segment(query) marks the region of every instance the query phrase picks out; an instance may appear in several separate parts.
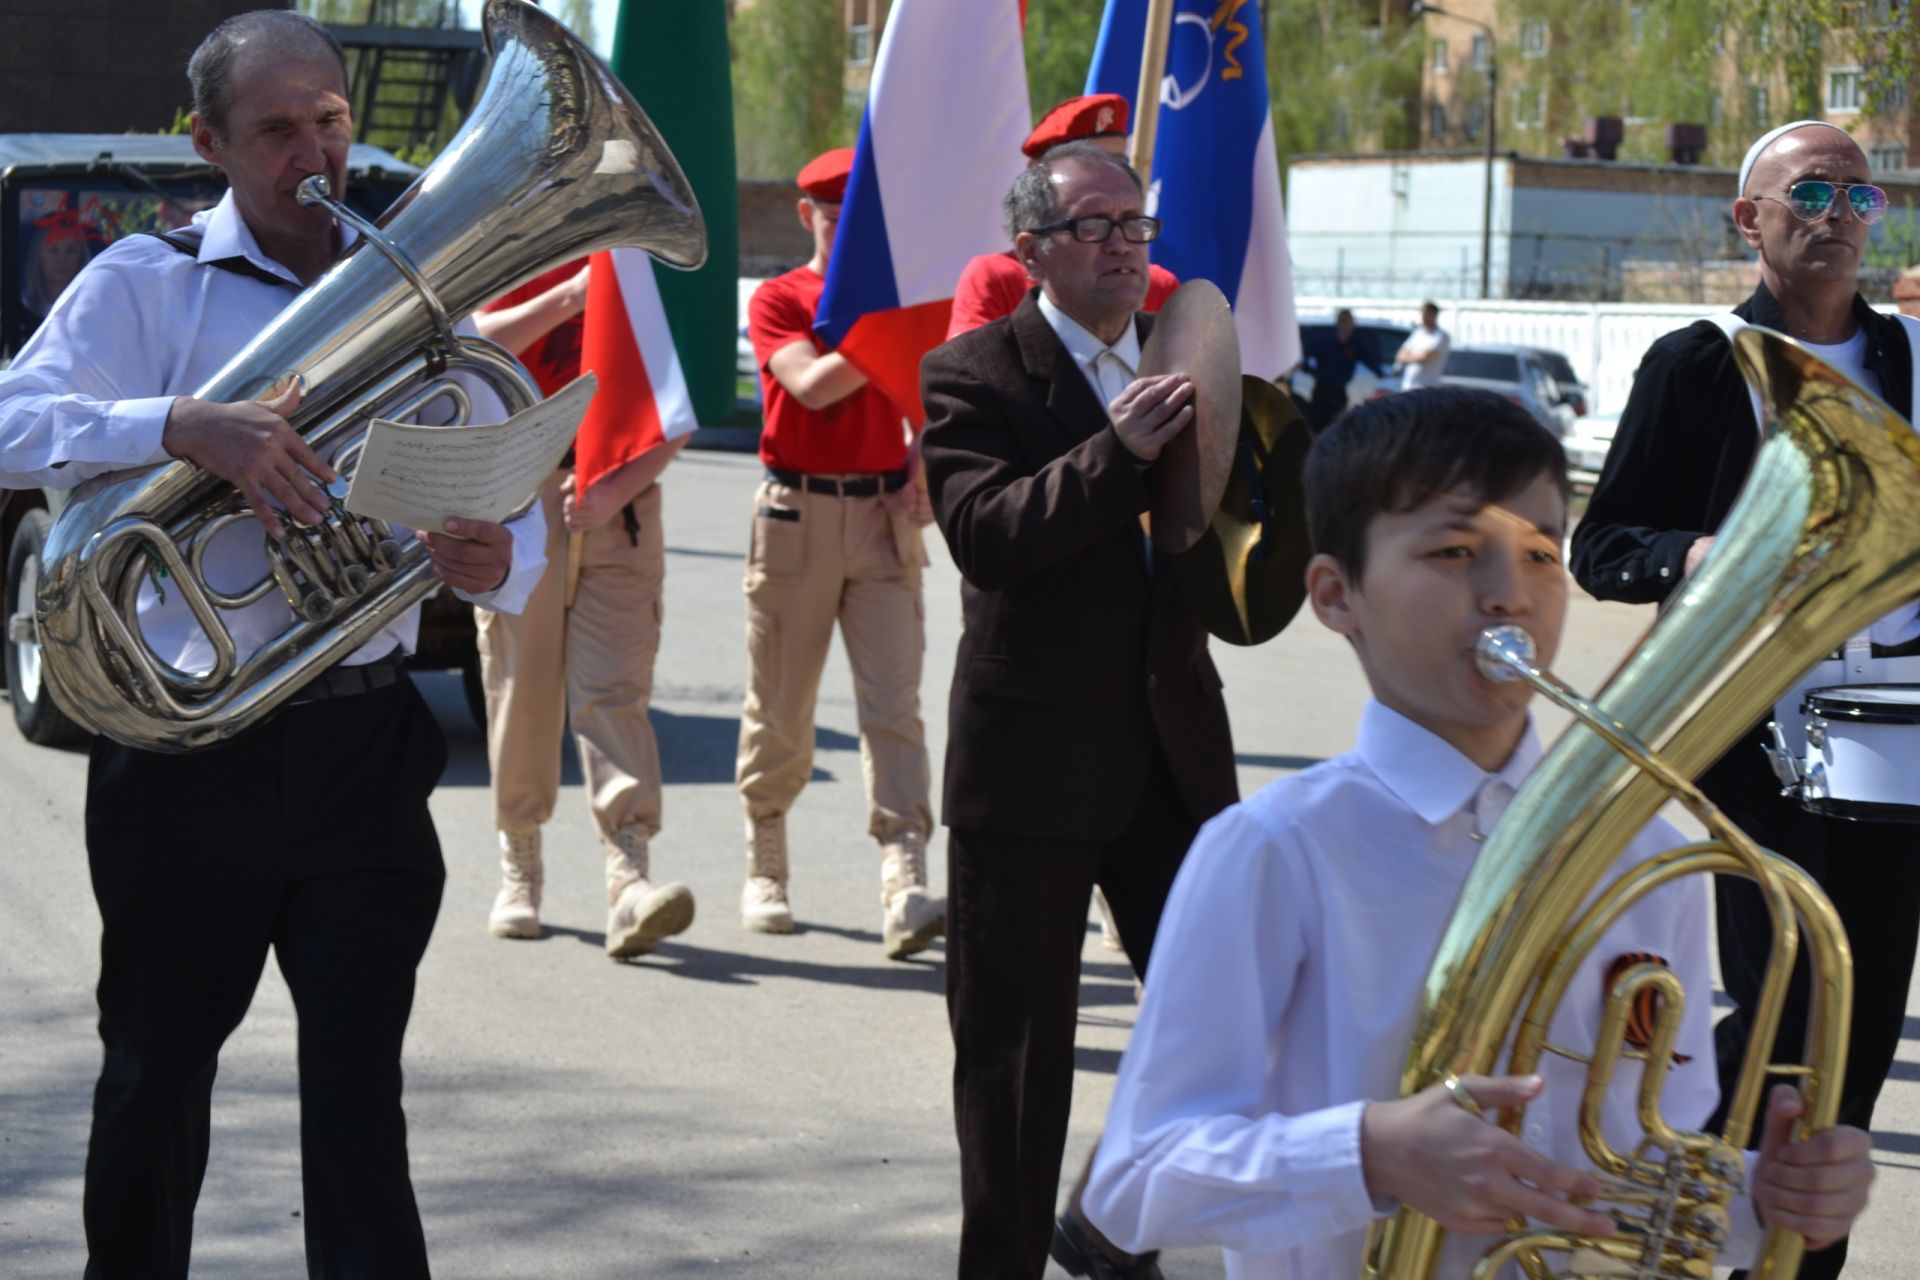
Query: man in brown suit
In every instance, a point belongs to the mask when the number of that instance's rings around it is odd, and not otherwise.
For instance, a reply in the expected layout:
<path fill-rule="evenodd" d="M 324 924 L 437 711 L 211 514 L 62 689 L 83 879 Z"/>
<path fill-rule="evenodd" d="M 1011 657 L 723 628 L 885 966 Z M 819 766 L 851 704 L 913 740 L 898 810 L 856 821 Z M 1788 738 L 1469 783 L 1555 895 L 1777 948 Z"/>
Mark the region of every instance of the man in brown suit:
<path fill-rule="evenodd" d="M 1136 973 L 1144 975 L 1161 908 L 1197 826 L 1238 798 L 1228 719 L 1203 630 L 1141 528 L 1158 478 L 1151 463 L 1192 417 L 1192 385 L 1184 375 L 1136 379 L 1149 243 L 1160 224 L 1144 215 L 1141 180 L 1122 160 L 1083 142 L 1058 147 L 1017 180 L 1005 204 L 1017 255 L 1040 287 L 1010 316 L 958 337 L 927 356 L 922 375 L 928 419 L 923 448 L 936 515 L 963 576 L 964 627 L 951 695 L 944 810 L 950 830 L 947 997 L 956 1049 L 955 1098 L 962 1171 L 961 1277 L 1040 1277 L 1045 1265 L 1071 1097 L 1079 963 L 1092 887 L 1104 888 Z M 1152 1259 L 1117 1263 L 1093 1245 L 1070 1205 L 1054 1253 L 1075 1275 L 1158 1276 Z"/>

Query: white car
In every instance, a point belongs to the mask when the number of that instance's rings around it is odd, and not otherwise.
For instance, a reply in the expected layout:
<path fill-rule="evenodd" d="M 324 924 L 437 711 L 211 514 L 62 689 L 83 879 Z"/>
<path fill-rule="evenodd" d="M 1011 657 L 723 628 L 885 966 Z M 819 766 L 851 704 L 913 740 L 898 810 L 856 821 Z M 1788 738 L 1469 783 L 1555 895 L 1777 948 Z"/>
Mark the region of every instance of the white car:
<path fill-rule="evenodd" d="M 1618 414 L 1584 416 L 1575 419 L 1572 428 L 1562 441 L 1568 460 L 1571 478 L 1578 485 L 1590 486 L 1597 482 L 1618 424 Z"/>

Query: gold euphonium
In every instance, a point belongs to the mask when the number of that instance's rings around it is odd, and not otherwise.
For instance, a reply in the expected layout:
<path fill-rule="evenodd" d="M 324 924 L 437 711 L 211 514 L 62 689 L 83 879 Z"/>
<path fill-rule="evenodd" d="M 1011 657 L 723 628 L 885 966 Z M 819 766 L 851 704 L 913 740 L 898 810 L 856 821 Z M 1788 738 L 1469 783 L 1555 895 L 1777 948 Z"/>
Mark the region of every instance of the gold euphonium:
<path fill-rule="evenodd" d="M 262 397 L 285 376 L 298 377 L 304 394 L 290 425 L 347 473 L 371 417 L 401 418 L 436 400 L 462 423 L 471 407 L 462 377 L 492 391 L 512 413 L 537 402 L 540 392 L 515 359 L 495 344 L 455 334 L 452 323 L 514 285 L 599 249 L 632 245 L 675 267 L 695 268 L 706 259 L 706 230 L 689 183 L 648 118 L 606 66 L 559 22 L 526 0 L 488 0 L 483 20 L 491 61 L 486 86 L 467 121 L 438 158 L 374 225 L 332 202 L 323 177 L 302 183 L 301 201 L 326 204 L 363 233 L 361 242 L 193 395 L 222 403 Z M 180 461 L 157 469 L 99 477 L 78 488 L 49 533 L 35 617 L 49 685 L 69 717 L 132 747 L 178 752 L 222 741 L 246 729 L 438 587 L 427 552 L 414 537 L 344 511 L 344 475 L 328 518 L 267 548 L 270 572 L 255 583 L 217 589 L 200 571 L 207 545 L 223 531 L 255 519 L 237 489 L 189 464 Z M 208 669 L 179 671 L 140 634 L 136 597 L 146 583 L 178 593 L 209 640 Z M 281 599 L 292 617 L 244 662 L 223 615 Z"/>
<path fill-rule="evenodd" d="M 1489 631 L 1479 648 L 1483 671 L 1527 680 L 1577 717 L 1516 796 L 1477 860 L 1422 989 L 1402 1093 L 1409 1096 L 1453 1073 L 1528 1073 L 1549 1052 L 1588 1063 L 1579 1132 L 1620 1229 L 1610 1238 L 1577 1238 L 1520 1224 L 1475 1267 L 1477 1280 L 1513 1260 L 1532 1278 L 1562 1276 L 1574 1251 L 1610 1259 L 1637 1276 L 1707 1277 L 1726 1235 L 1726 1206 L 1742 1188 L 1743 1160 L 1770 1073 L 1795 1077 L 1806 1098 L 1800 1134 L 1833 1126 L 1845 1064 L 1853 978 L 1847 938 L 1830 903 L 1802 870 L 1747 840 L 1689 782 L 1753 725 L 1805 670 L 1888 610 L 1920 594 L 1920 438 L 1895 411 L 1782 335 L 1750 327 L 1733 338 L 1735 359 L 1763 406 L 1768 428 L 1745 487 L 1705 560 L 1591 703 L 1535 667 L 1525 637 Z M 1774 919 L 1775 946 L 1755 1010 L 1753 1035 L 1719 1134 L 1674 1131 L 1660 1116 L 1661 1089 L 1680 1020 L 1685 993 L 1662 965 L 1636 965 L 1616 981 L 1596 1046 L 1549 1046 L 1546 1028 L 1576 967 L 1613 921 L 1637 899 L 1683 875 L 1740 874 L 1756 880 Z M 1432 1275 L 1445 1232 L 1432 1219 L 1403 1208 L 1368 1240 L 1366 1275 L 1416 1280 Z M 1596 885 L 1643 826 L 1667 800 L 1678 799 L 1708 828 L 1709 840 L 1660 853 L 1595 894 Z M 1643 1060 L 1638 1111 L 1647 1141 L 1634 1151 L 1613 1150 L 1599 1129 L 1600 1102 L 1622 1057 Z M 1804 1064 L 1769 1064 L 1800 938 L 1806 940 L 1814 979 Z M 1773 1229 L 1752 1275 L 1782 1280 L 1797 1273 L 1805 1241 Z M 1624 1050 L 1621 1033 L 1637 996 L 1652 989 L 1662 997 L 1651 1046 Z M 1524 1118 L 1516 1110 L 1501 1119 L 1515 1133 Z"/>

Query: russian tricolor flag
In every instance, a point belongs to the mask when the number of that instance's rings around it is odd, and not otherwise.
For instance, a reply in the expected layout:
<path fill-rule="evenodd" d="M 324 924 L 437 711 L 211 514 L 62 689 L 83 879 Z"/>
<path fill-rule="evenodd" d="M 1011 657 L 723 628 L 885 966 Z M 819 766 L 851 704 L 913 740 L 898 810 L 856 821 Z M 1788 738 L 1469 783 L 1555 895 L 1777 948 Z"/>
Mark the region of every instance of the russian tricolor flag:
<path fill-rule="evenodd" d="M 1267 87 L 1260 5 L 1254 0 L 1176 0 L 1160 103 L 1148 208 L 1166 224 L 1152 247 L 1152 259 L 1183 280 L 1207 279 L 1219 287 L 1234 307 L 1245 373 L 1273 380 L 1301 358 L 1280 183 Z M 1108 0 L 1087 83 L 1087 93 L 1122 93 L 1136 109 L 1149 0 Z"/>
<path fill-rule="evenodd" d="M 924 418 L 917 388 L 923 354 L 944 341 L 955 284 L 971 257 L 1007 249 L 1001 200 L 1026 162 L 1019 149 L 1030 127 L 1022 37 L 1023 0 L 897 0 L 882 37 L 815 327 L 917 426 Z"/>
<path fill-rule="evenodd" d="M 699 425 L 658 290 L 653 263 L 643 250 L 622 248 L 592 254 L 581 344 L 581 367 L 596 374 L 599 384 L 575 439 L 575 469 L 579 491 L 660 443 L 692 432 Z"/>

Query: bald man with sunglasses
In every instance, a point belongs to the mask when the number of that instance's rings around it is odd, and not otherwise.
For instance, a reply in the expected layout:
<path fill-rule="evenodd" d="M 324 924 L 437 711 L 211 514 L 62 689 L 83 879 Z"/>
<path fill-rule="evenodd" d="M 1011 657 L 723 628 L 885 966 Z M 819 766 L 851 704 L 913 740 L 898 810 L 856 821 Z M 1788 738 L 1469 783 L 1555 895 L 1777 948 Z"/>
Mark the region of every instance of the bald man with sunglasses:
<path fill-rule="evenodd" d="M 1729 337 L 1748 323 L 1787 333 L 1914 421 L 1914 368 L 1920 321 L 1877 313 L 1858 293 L 1857 279 L 1871 224 L 1885 214 L 1887 194 L 1872 184 L 1865 154 L 1843 130 L 1820 122 L 1800 120 L 1756 140 L 1741 169 L 1733 221 L 1758 256 L 1760 283 L 1741 306 L 1660 338 L 1643 359 L 1592 500 L 1572 539 L 1572 572 L 1584 588 L 1602 600 L 1662 602 L 1702 560 L 1746 479 L 1760 439 L 1753 401 L 1732 359 Z M 1912 856 L 1913 828 L 1815 815 L 1784 795 L 1763 748 L 1770 740 L 1762 722 L 1697 779 L 1704 792 L 1753 838 L 1804 865 L 1834 901 L 1853 944 L 1855 985 L 1851 1042 L 1838 1122 L 1866 1129 L 1901 1036 L 1920 920 L 1920 860 Z M 1717 878 L 1716 908 L 1722 977 L 1736 1007 L 1716 1028 L 1724 1097 L 1746 1046 L 1772 929 L 1758 892 L 1744 879 Z M 1910 605 L 1875 624 L 1870 633 L 1876 657 L 1920 652 L 1920 623 Z M 1791 990 L 1774 1061 L 1796 1060 L 1808 1003 L 1802 977 Z M 1845 1239 L 1802 1264 L 1801 1280 L 1827 1280 L 1840 1274 L 1847 1248 Z"/>

